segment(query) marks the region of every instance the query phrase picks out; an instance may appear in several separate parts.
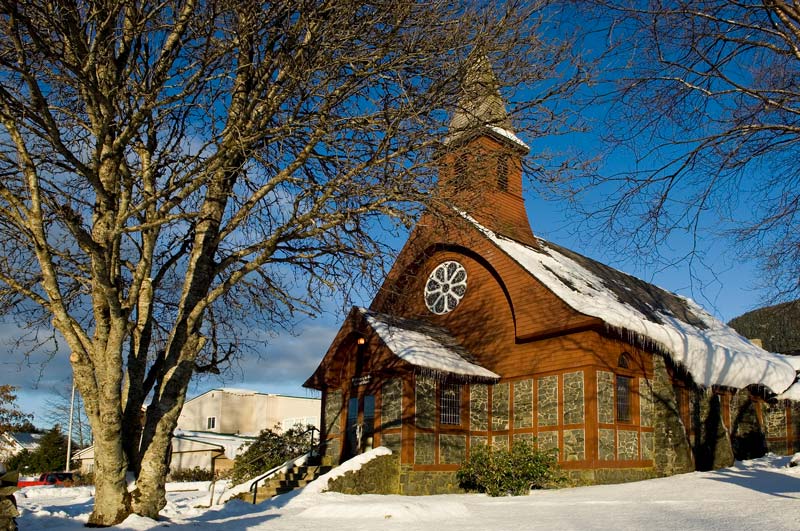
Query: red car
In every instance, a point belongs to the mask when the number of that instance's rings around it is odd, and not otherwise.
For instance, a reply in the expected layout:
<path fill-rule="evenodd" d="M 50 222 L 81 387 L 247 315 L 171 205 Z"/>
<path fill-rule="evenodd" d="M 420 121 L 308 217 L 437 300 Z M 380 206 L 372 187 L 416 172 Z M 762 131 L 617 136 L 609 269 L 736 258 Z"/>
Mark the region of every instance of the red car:
<path fill-rule="evenodd" d="M 70 486 L 73 482 L 73 474 L 70 472 L 50 472 L 41 474 L 37 480 L 20 480 L 17 485 L 21 488 L 24 487 L 49 485 L 64 486 Z"/>

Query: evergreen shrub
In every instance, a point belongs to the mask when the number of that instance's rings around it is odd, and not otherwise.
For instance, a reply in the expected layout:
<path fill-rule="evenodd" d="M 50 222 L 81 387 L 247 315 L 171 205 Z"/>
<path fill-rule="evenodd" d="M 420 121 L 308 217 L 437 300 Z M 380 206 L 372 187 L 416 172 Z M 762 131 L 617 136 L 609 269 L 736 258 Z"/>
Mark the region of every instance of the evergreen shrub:
<path fill-rule="evenodd" d="M 57 425 L 44 434 L 36 448 L 32 451 L 25 449 L 8 460 L 5 467 L 9 470 L 17 470 L 26 475 L 36 475 L 47 472 L 63 470 L 66 462 L 67 450 L 67 437 L 61 432 L 61 428 Z"/>
<path fill-rule="evenodd" d="M 470 457 L 456 473 L 462 488 L 473 491 L 484 492 L 491 496 L 524 495 L 531 489 L 545 488 L 557 484 L 561 477 L 557 462 L 555 450 L 539 451 L 531 443 L 524 441 L 515 441 L 510 449 L 482 445 L 471 448 Z"/>
<path fill-rule="evenodd" d="M 210 469 L 201 468 L 197 466 L 191 469 L 181 469 L 173 471 L 170 471 L 168 480 L 172 482 L 185 482 L 206 481 L 210 481 L 214 479 L 214 475 Z M 220 477 L 219 473 L 216 477 Z"/>
<path fill-rule="evenodd" d="M 234 486 L 256 477 L 272 468 L 293 458 L 298 457 L 311 450 L 312 445 L 308 431 L 311 426 L 303 426 L 297 425 L 281 433 L 267 429 L 262 431 L 256 439 L 250 444 L 245 452 L 235 458 L 230 478 Z"/>

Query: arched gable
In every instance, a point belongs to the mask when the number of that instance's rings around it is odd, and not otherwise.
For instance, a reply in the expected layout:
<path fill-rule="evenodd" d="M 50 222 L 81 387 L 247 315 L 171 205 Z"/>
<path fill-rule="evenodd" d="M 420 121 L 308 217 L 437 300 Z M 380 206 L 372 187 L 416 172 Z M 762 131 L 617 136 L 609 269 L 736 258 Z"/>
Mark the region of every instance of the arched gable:
<path fill-rule="evenodd" d="M 436 260 L 442 261 L 447 256 L 463 256 L 482 268 L 496 286 L 491 288 L 489 281 L 482 285 L 478 295 L 491 300 L 490 308 L 497 311 L 501 298 L 506 307 L 507 315 L 502 323 L 494 323 L 501 328 L 512 327 L 512 341 L 521 341 L 600 324 L 598 319 L 581 314 L 571 308 L 510 257 L 499 249 L 470 223 L 457 215 L 437 215 L 427 214 L 420 222 L 410 237 L 370 307 L 377 311 L 444 322 L 444 327 L 454 325 L 447 319 L 439 319 L 426 309 L 420 295 L 422 287 Z M 458 330 L 450 329 L 457 336 L 461 335 Z M 477 294 L 470 289 L 470 299 Z M 497 327 L 488 332 L 495 335 Z"/>

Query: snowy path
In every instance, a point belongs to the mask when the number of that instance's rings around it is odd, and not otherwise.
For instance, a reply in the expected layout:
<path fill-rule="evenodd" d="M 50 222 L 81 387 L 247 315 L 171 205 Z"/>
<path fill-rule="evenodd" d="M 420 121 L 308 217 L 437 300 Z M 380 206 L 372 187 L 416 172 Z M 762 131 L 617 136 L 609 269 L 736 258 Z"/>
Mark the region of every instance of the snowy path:
<path fill-rule="evenodd" d="M 207 483 L 191 486 L 172 484 L 171 489 L 201 488 L 190 492 L 171 492 L 163 520 L 158 522 L 137 517 L 128 518 L 118 529 L 140 530 L 167 527 L 185 530 L 201 529 L 296 531 L 323 529 L 327 531 L 420 530 L 450 531 L 493 530 L 687 530 L 722 531 L 743 530 L 800 531 L 800 467 L 786 468 L 789 458 L 768 457 L 714 472 L 689 474 L 635 483 L 533 492 L 527 497 L 490 498 L 480 495 L 455 495 L 420 497 L 384 496 L 349 496 L 333 493 L 300 492 L 282 496 L 257 507 L 238 501 L 210 509 L 195 507 L 209 502 Z M 81 530 L 91 508 L 91 490 L 86 488 L 60 489 L 24 489 L 26 497 L 19 500 L 23 515 L 19 522 L 21 530 Z"/>

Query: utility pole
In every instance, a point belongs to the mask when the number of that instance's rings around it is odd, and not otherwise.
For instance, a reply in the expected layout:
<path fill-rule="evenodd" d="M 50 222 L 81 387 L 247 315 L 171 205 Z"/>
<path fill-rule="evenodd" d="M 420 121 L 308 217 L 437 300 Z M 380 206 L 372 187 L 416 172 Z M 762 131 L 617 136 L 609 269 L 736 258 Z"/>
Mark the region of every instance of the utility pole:
<path fill-rule="evenodd" d="M 72 435 L 73 423 L 74 411 L 75 389 L 74 376 L 73 378 L 72 389 L 71 393 L 70 408 L 67 438 L 67 451 L 65 471 L 70 473 L 71 463 L 71 457 Z"/>

